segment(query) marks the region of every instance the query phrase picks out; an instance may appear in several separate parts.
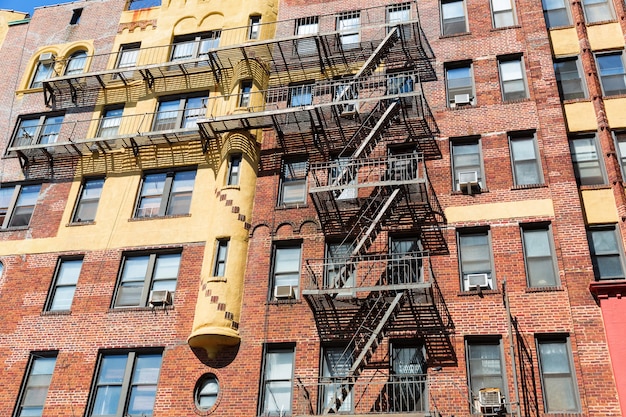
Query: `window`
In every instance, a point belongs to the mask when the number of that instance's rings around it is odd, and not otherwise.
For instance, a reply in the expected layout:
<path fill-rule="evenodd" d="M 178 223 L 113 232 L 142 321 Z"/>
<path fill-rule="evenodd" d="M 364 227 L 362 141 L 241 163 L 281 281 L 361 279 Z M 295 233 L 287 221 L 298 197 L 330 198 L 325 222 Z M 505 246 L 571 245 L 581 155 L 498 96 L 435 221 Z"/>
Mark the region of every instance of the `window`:
<path fill-rule="evenodd" d="M 140 43 L 133 43 L 131 44 L 124 44 L 120 46 L 120 50 L 118 55 L 118 59 L 116 64 L 116 68 L 130 68 L 136 66 L 139 55 L 140 49 Z"/>
<path fill-rule="evenodd" d="M 557 27 L 568 26 L 572 24 L 567 0 L 542 0 L 544 13 L 544 16 L 548 29 Z"/>
<path fill-rule="evenodd" d="M 616 150 L 617 148 L 623 178 L 626 179 L 626 132 L 616 132 L 614 134 L 616 142 Z"/>
<path fill-rule="evenodd" d="M 79 74 L 83 73 L 86 65 L 87 57 L 87 51 L 77 51 L 72 54 L 68 60 L 65 70 L 65 75 Z"/>
<path fill-rule="evenodd" d="M 70 25 L 74 25 L 79 23 L 83 10 L 83 8 L 77 8 L 79 9 L 74 9 L 72 15 L 70 22 Z"/>
<path fill-rule="evenodd" d="M 54 143 L 58 140 L 59 133 L 63 124 L 64 115 L 43 115 L 38 117 L 27 117 L 19 119 L 19 124 L 15 132 L 12 143 L 13 147 L 29 146 L 39 144 L 49 144 Z"/>
<path fill-rule="evenodd" d="M 244 81 L 242 81 L 240 85 L 240 90 L 239 107 L 250 107 L 251 103 L 251 99 L 252 81 L 248 80 Z"/>
<path fill-rule="evenodd" d="M 386 7 L 386 16 L 387 30 L 391 31 L 394 27 L 402 25 L 409 22 L 411 19 L 411 7 L 410 3 L 404 3 L 400 4 L 392 5 Z M 410 37 L 410 33 L 411 29 L 409 25 L 405 25 L 401 27 L 400 34 L 402 38 L 408 40 Z"/>
<path fill-rule="evenodd" d="M 117 136 L 119 132 L 119 128 L 122 122 L 123 107 L 121 108 L 111 108 L 103 110 L 102 116 L 100 121 L 99 130 L 97 136 L 104 138 Z"/>
<path fill-rule="evenodd" d="M 326 248 L 325 269 L 325 288 L 352 288 L 355 286 L 356 264 L 350 261 L 351 256 L 355 246 L 354 242 L 350 242 L 334 243 L 327 243 Z"/>
<path fill-rule="evenodd" d="M 352 11 L 350 12 L 345 12 L 338 15 L 336 19 L 336 29 L 339 33 L 340 46 L 344 49 L 352 49 L 358 47 L 360 39 L 360 35 L 359 31 L 360 27 L 360 11 Z"/>
<path fill-rule="evenodd" d="M 3 228 L 20 227 L 24 227 L 29 225 L 40 191 L 42 185 L 21 185 L 7 186 L 0 188 L 0 223 Z"/>
<path fill-rule="evenodd" d="M 451 148 L 453 175 L 453 187 L 455 191 L 465 191 L 470 190 L 474 187 L 484 188 L 482 169 L 482 161 L 480 139 L 472 139 L 470 140 L 455 140 L 451 142 Z"/>
<path fill-rule="evenodd" d="M 85 179 L 82 185 L 78 202 L 73 215 L 73 222 L 94 222 L 98 205 L 104 183 L 104 178 L 88 178 L 90 179 Z"/>
<path fill-rule="evenodd" d="M 299 18 L 296 22 L 296 35 L 316 35 L 319 31 L 319 16 L 312 16 L 310 17 Z M 298 55 L 311 55 L 317 52 L 317 48 L 315 40 L 312 36 L 304 39 L 297 40 L 296 49 Z"/>
<path fill-rule="evenodd" d="M 349 372 L 354 360 L 351 353 L 352 351 L 345 347 L 325 347 L 322 351 L 322 377 L 326 380 L 333 378 L 335 381 L 341 378 L 345 378 L 346 382 L 342 384 L 341 382 L 324 383 L 322 386 L 322 392 L 321 397 L 323 410 L 331 409 L 340 412 L 352 412 L 353 394 L 352 390 L 347 388 Z M 322 414 L 329 414 L 325 412 Z"/>
<path fill-rule="evenodd" d="M 389 394 L 390 408 L 390 412 L 407 412 L 426 411 L 428 402 L 426 390 L 426 379 L 427 369 L 424 346 L 405 346 L 393 344 L 391 351 L 391 368 L 390 383 L 387 389 Z"/>
<path fill-rule="evenodd" d="M 517 100 L 527 98 L 527 92 L 524 74 L 524 66 L 521 57 L 515 58 L 499 59 L 499 65 L 501 84 L 503 99 L 505 101 Z"/>
<path fill-rule="evenodd" d="M 404 74 L 389 74 L 387 80 L 387 95 L 393 95 L 409 93 L 414 92 L 414 81 L 413 76 Z M 411 104 L 411 97 L 401 97 L 401 103 L 406 106 Z"/>
<path fill-rule="evenodd" d="M 196 173 L 195 169 L 188 171 L 183 171 L 149 174 L 145 175 L 143 181 L 135 215 L 136 218 L 153 217 L 171 215 L 180 215 L 189 214 Z"/>
<path fill-rule="evenodd" d="M 444 36 L 464 33 L 468 32 L 466 20 L 464 0 L 441 0 L 442 29 L 442 33 Z"/>
<path fill-rule="evenodd" d="M 217 240 L 215 259 L 213 270 L 213 276 L 217 277 L 221 277 L 225 276 L 225 272 L 227 256 L 229 240 L 224 239 Z"/>
<path fill-rule="evenodd" d="M 156 7 L 161 6 L 161 0 L 129 0 L 128 7 L 127 11 L 128 10 L 138 10 L 144 8 Z"/>
<path fill-rule="evenodd" d="M 458 231 L 458 247 L 462 280 L 462 287 L 463 291 L 477 290 L 482 289 L 495 289 L 494 274 L 493 268 L 489 229 L 482 231 Z"/>
<path fill-rule="evenodd" d="M 28 376 L 24 380 L 18 399 L 18 404 L 14 413 L 14 417 L 22 417 L 43 416 L 43 410 L 56 362 L 56 354 L 46 352 L 38 354 L 32 353 L 30 359 L 27 372 Z"/>
<path fill-rule="evenodd" d="M 53 74 L 55 61 L 55 57 L 48 53 L 45 54 L 41 54 L 38 61 L 35 72 L 31 81 L 30 88 L 41 88 L 43 85 L 43 81 L 49 79 Z"/>
<path fill-rule="evenodd" d="M 221 31 L 217 30 L 198 34 L 179 36 L 174 39 L 174 43 L 172 49 L 171 61 L 192 59 L 197 58 L 208 58 L 209 51 L 218 47 L 220 41 Z"/>
<path fill-rule="evenodd" d="M 294 347 L 265 347 L 265 348 L 263 367 L 263 376 L 261 386 L 261 394 L 259 415 L 268 416 L 280 416 L 291 415 L 292 407 L 292 392 L 294 361 Z"/>
<path fill-rule="evenodd" d="M 524 225 L 522 228 L 522 233 L 527 279 L 527 285 L 530 287 L 538 287 L 555 286 L 559 285 L 558 276 L 554 255 L 553 241 L 549 225 Z"/>
<path fill-rule="evenodd" d="M 587 97 L 583 76 L 582 78 L 582 69 L 578 57 L 574 57 L 555 61 L 554 67 L 556 78 L 561 100 L 569 100 Z"/>
<path fill-rule="evenodd" d="M 538 152 L 534 134 L 522 135 L 509 135 L 509 139 L 513 172 L 514 184 L 517 186 L 539 184 L 543 184 L 543 178 L 538 157 Z"/>
<path fill-rule="evenodd" d="M 214 406 L 217 401 L 219 392 L 219 382 L 216 376 L 212 374 L 209 374 L 201 378 L 196 388 L 195 399 L 196 407 L 203 411 L 208 411 Z"/>
<path fill-rule="evenodd" d="M 289 246 L 278 246 L 274 247 L 273 273 L 271 289 L 273 289 L 271 296 L 272 299 L 277 299 L 276 294 L 286 289 L 291 288 L 289 296 L 284 298 L 289 298 L 298 297 L 299 291 L 300 268 L 301 260 L 301 244 Z"/>
<path fill-rule="evenodd" d="M 181 256 L 181 253 L 152 253 L 137 255 L 133 254 L 125 255 L 123 259 L 114 299 L 114 308 L 127 307 L 139 307 L 148 306 L 150 299 L 150 295 L 152 291 L 168 290 L 173 294 L 176 288 Z"/>
<path fill-rule="evenodd" d="M 50 290 L 49 299 L 47 303 L 46 311 L 69 311 L 71 307 L 78 280 L 82 266 L 83 259 L 60 259 L 57 266 L 52 286 Z"/>
<path fill-rule="evenodd" d="M 582 3 L 584 11 L 585 19 L 587 23 L 592 23 L 613 20 L 614 18 L 612 9 L 608 0 L 582 0 Z"/>
<path fill-rule="evenodd" d="M 588 231 L 588 237 L 594 271 L 597 280 L 612 279 L 625 279 L 623 252 L 620 244 L 621 240 L 619 233 L 619 229 L 614 225 L 605 225 L 603 226 L 591 227 Z"/>
<path fill-rule="evenodd" d="M 162 360 L 162 352 L 136 352 L 132 351 L 125 353 L 107 353 L 101 354 L 96 377 L 92 390 L 89 411 L 87 415 L 91 417 L 98 417 L 113 416 L 117 417 L 130 416 L 152 416 L 161 364 Z"/>
<path fill-rule="evenodd" d="M 240 177 L 241 171 L 242 154 L 231 154 L 228 165 L 228 170 L 227 185 L 232 186 L 238 185 Z"/>
<path fill-rule="evenodd" d="M 257 15 L 253 15 L 255 16 L 250 16 L 248 32 L 248 39 L 253 40 L 254 40 L 259 38 L 260 28 L 261 16 Z"/>
<path fill-rule="evenodd" d="M 626 94 L 626 74 L 624 68 L 622 53 L 618 52 L 619 53 L 613 53 L 598 55 L 596 55 L 596 60 L 604 96 L 608 96 Z"/>
<path fill-rule="evenodd" d="M 313 94 L 312 92 L 313 84 L 304 84 L 300 85 L 289 87 L 289 107 L 295 107 L 311 105 L 313 101 Z"/>
<path fill-rule="evenodd" d="M 349 81 L 339 81 L 334 86 L 334 95 L 333 102 L 345 102 L 339 105 L 338 109 L 340 113 L 340 116 L 347 117 L 353 117 L 358 111 L 358 101 L 354 100 L 358 98 L 358 91 L 354 83 L 350 83 Z"/>
<path fill-rule="evenodd" d="M 481 389 L 486 388 L 498 388 L 503 396 L 505 395 L 504 369 L 502 361 L 502 356 L 501 339 L 495 339 L 475 340 L 469 339 L 466 342 L 466 350 L 470 392 L 473 400 L 477 398 Z M 478 412 L 481 410 L 474 410 Z"/>
<path fill-rule="evenodd" d="M 306 179 L 308 168 L 308 162 L 300 160 L 301 161 L 283 161 L 281 180 L 281 188 L 279 197 L 281 205 L 297 205 L 306 204 L 307 199 L 306 190 Z"/>
<path fill-rule="evenodd" d="M 392 237 L 390 240 L 390 250 L 392 259 L 387 271 L 389 284 L 400 284 L 415 283 L 421 281 L 423 277 L 421 272 L 422 268 L 421 254 L 422 246 L 420 239 L 416 237 Z"/>
<path fill-rule="evenodd" d="M 446 79 L 447 97 L 450 107 L 457 107 L 465 105 L 471 105 L 475 104 L 474 99 L 474 93 L 472 69 L 471 64 L 458 64 L 447 66 L 445 71 Z"/>
<path fill-rule="evenodd" d="M 494 28 L 500 28 L 514 26 L 515 24 L 515 14 L 513 8 L 512 0 L 491 0 L 491 6 L 493 25 Z"/>
<path fill-rule="evenodd" d="M 541 379 L 545 411 L 549 413 L 558 412 L 579 412 L 580 408 L 578 398 L 577 385 L 572 364 L 572 357 L 568 337 L 542 337 L 537 339 L 538 360 L 540 365 Z"/>
<path fill-rule="evenodd" d="M 598 150 L 595 135 L 576 137 L 570 139 L 570 150 L 574 168 L 575 175 L 579 185 L 600 185 L 605 184 L 604 171 Z"/>
<path fill-rule="evenodd" d="M 208 100 L 208 96 L 201 96 L 199 97 L 192 97 L 164 100 L 159 102 L 158 110 L 155 116 L 153 131 L 160 131 L 184 128 L 197 128 L 197 120 L 206 115 L 206 104 Z"/>
<path fill-rule="evenodd" d="M 333 158 L 333 163 L 330 172 L 329 185 L 336 187 L 346 186 L 345 188 L 335 189 L 333 193 L 335 200 L 342 201 L 346 201 L 355 200 L 357 196 L 358 172 L 357 166 L 349 155 L 344 157 Z"/>

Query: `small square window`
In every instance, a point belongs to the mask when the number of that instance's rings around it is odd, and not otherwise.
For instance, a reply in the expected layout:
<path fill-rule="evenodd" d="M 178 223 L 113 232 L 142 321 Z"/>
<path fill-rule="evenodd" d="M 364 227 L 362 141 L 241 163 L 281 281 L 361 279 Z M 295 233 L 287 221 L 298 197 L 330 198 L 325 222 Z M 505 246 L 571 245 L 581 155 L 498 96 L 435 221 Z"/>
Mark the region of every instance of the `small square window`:
<path fill-rule="evenodd" d="M 512 2 L 514 0 L 491 0 L 491 6 L 493 26 L 495 28 L 500 28 L 514 26 L 516 22 L 515 21 L 515 15 Z"/>
<path fill-rule="evenodd" d="M 507 101 L 523 99 L 528 97 L 524 72 L 524 66 L 521 57 L 515 58 L 498 59 L 499 66 L 503 101 Z"/>
<path fill-rule="evenodd" d="M 509 135 L 509 140 L 511 155 L 514 182 L 516 186 L 526 185 L 543 184 L 543 178 L 540 164 L 538 156 L 538 152 L 534 134 Z"/>
<path fill-rule="evenodd" d="M 74 25 L 79 23 L 83 10 L 83 8 L 77 8 L 79 9 L 74 9 L 72 15 L 70 22 L 70 25 Z"/>
<path fill-rule="evenodd" d="M 69 311 L 71 307 L 82 266 L 83 260 L 82 259 L 60 259 L 58 263 L 52 285 L 49 294 L 49 298 L 47 304 L 46 311 Z"/>
<path fill-rule="evenodd" d="M 80 190 L 80 195 L 74 213 L 72 221 L 76 223 L 85 222 L 93 222 L 95 219 L 97 209 L 101 195 L 104 182 L 104 178 L 92 178 L 88 179 L 85 179 Z"/>
<path fill-rule="evenodd" d="M 597 139 L 595 135 L 582 136 L 571 138 L 569 142 L 572 161 L 573 162 L 575 175 L 579 185 L 602 185 L 606 183 L 603 163 L 600 156 L 598 149 Z"/>
<path fill-rule="evenodd" d="M 496 289 L 495 283 L 489 230 L 482 230 L 472 231 L 460 230 L 458 233 L 458 247 L 462 287 L 463 291 L 467 291 L 489 289 Z"/>
<path fill-rule="evenodd" d="M 554 61 L 554 67 L 556 78 L 561 100 L 569 100 L 583 98 L 587 97 L 581 65 L 578 57 L 563 59 Z"/>
<path fill-rule="evenodd" d="M 144 307 L 149 305 L 152 292 L 166 290 L 172 294 L 172 300 L 175 292 L 179 270 L 181 257 L 181 253 L 161 253 L 135 254 L 128 254 L 124 256 L 115 292 L 113 308 Z"/>
<path fill-rule="evenodd" d="M 466 17 L 465 4 L 464 0 L 441 0 L 442 29 L 442 33 L 444 36 L 464 33 L 468 32 Z"/>
<path fill-rule="evenodd" d="M 548 29 L 559 27 L 569 26 L 572 24 L 570 12 L 567 0 L 542 0 L 545 21 Z"/>
<path fill-rule="evenodd" d="M 308 163 L 306 160 L 302 161 L 283 161 L 279 199 L 280 199 L 279 204 L 284 205 L 300 205 L 305 204 L 307 200 L 306 189 L 306 180 L 308 168 Z"/>
<path fill-rule="evenodd" d="M 522 233 L 527 280 L 528 287 L 537 287 L 556 286 L 559 284 L 554 253 L 553 241 L 551 231 L 549 225 L 525 225 L 521 228 Z"/>
<path fill-rule="evenodd" d="M 135 218 L 156 217 L 170 215 L 183 215 L 189 213 L 196 174 L 195 170 L 181 171 L 147 174 L 144 176 L 135 214 Z"/>
<path fill-rule="evenodd" d="M 294 245 L 282 245 L 274 247 L 271 290 L 270 299 L 289 298 L 299 298 L 299 292 L 300 271 L 301 259 L 301 244 Z"/>
<path fill-rule="evenodd" d="M 39 417 L 43 416 L 43 411 L 49 388 L 56 362 L 56 352 L 43 352 L 41 353 L 31 353 L 27 373 L 20 391 L 16 408 L 14 413 L 14 417 L 29 417 L 34 416 Z"/>

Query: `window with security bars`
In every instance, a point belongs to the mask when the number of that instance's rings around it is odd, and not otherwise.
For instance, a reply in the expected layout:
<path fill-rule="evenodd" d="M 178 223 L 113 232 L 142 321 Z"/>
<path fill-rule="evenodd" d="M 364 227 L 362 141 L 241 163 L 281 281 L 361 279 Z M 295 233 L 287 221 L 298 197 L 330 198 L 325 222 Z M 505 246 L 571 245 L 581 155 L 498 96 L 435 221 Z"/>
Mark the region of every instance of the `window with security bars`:
<path fill-rule="evenodd" d="M 386 387 L 386 393 L 389 399 L 390 411 L 399 413 L 427 411 L 428 401 L 426 388 L 427 376 L 427 368 L 424 347 L 411 345 L 407 346 L 393 343 L 391 351 L 391 365 L 390 382 Z"/>

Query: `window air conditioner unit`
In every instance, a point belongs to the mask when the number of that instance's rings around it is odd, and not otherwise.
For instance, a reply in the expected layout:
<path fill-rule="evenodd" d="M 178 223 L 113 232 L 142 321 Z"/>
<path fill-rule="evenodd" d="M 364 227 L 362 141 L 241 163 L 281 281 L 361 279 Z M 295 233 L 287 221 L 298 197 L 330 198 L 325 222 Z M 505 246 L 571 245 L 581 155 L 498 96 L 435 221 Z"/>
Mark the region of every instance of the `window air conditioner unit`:
<path fill-rule="evenodd" d="M 357 113 L 357 108 L 356 104 L 344 104 L 342 107 L 340 115 L 342 116 L 340 117 L 350 118 L 354 117 Z"/>
<path fill-rule="evenodd" d="M 471 104 L 471 100 L 470 95 L 466 93 L 467 94 L 456 94 L 454 97 L 454 104 L 458 106 L 461 105 L 467 105 Z"/>
<path fill-rule="evenodd" d="M 172 304 L 172 293 L 168 290 L 153 290 L 150 295 L 149 305 L 152 307 L 162 306 L 164 307 Z"/>
<path fill-rule="evenodd" d="M 279 285 L 275 287 L 274 292 L 274 297 L 277 299 L 288 299 L 295 298 L 295 290 L 293 286 L 291 285 Z"/>
<path fill-rule="evenodd" d="M 458 173 L 458 177 L 459 185 L 462 186 L 468 186 L 466 185 L 474 186 L 478 185 L 478 172 L 476 171 L 463 171 Z"/>
<path fill-rule="evenodd" d="M 53 62 L 55 57 L 54 57 L 53 53 L 49 52 L 48 52 L 40 54 L 39 59 L 38 59 L 40 63 L 48 64 Z"/>
<path fill-rule="evenodd" d="M 468 289 L 489 288 L 489 276 L 485 272 L 480 274 L 467 274 L 465 277 Z"/>
<path fill-rule="evenodd" d="M 501 393 L 499 388 L 481 388 L 479 392 L 478 398 L 481 408 L 488 407 L 500 407 L 502 400 Z"/>

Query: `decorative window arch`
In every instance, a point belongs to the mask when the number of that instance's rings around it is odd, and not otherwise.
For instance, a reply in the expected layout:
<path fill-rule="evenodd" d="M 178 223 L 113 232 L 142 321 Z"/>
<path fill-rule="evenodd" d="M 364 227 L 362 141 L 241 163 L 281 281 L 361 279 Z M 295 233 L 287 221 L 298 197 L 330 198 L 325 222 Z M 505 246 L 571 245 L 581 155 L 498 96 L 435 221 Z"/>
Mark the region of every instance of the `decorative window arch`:
<path fill-rule="evenodd" d="M 65 69 L 65 75 L 79 74 L 84 72 L 86 67 L 87 61 L 87 50 L 81 49 L 72 53 L 67 59 Z"/>

